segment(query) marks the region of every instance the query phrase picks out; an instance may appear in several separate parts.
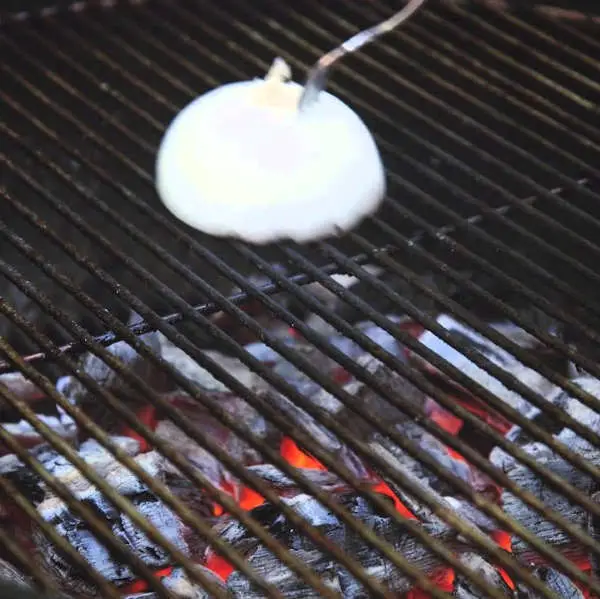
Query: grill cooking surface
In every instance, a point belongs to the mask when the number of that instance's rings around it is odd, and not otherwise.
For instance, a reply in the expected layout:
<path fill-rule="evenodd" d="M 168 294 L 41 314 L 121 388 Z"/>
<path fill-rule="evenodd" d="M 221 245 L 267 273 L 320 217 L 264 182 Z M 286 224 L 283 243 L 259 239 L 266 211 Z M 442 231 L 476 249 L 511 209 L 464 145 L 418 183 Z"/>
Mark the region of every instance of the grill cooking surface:
<path fill-rule="evenodd" d="M 174 221 L 160 205 L 153 188 L 153 160 L 164 127 L 188 101 L 218 84 L 263 75 L 276 55 L 290 62 L 298 80 L 322 53 L 398 9 L 399 2 L 344 0 L 294 2 L 176 0 L 84 7 L 5 21 L 1 26 L 2 177 L 0 210 L 1 442 L 6 455 L 0 459 L 1 579 L 78 597 L 406 597 L 591 597 L 600 595 L 597 576 L 600 461 L 598 275 L 600 96 L 597 25 L 459 3 L 431 3 L 404 28 L 342 63 L 328 89 L 352 105 L 374 132 L 388 170 L 389 196 L 381 212 L 344 237 L 302 247 L 287 242 L 259 249 L 201 235 Z"/>

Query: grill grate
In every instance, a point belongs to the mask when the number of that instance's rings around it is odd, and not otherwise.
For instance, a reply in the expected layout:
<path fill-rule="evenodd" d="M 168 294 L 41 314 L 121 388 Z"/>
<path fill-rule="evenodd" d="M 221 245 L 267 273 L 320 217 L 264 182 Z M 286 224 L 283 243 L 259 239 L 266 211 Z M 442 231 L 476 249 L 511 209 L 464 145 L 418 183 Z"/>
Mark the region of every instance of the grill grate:
<path fill-rule="evenodd" d="M 2 372 L 19 371 L 106 449 L 223 558 L 268 597 L 285 596 L 211 525 L 114 441 L 104 424 L 68 400 L 56 384 L 56 377 L 75 374 L 103 411 L 124 423 L 171 462 L 193 485 L 247 528 L 318 596 L 345 596 L 262 523 L 159 436 L 133 406 L 82 368 L 81 355 L 88 352 L 107 364 L 121 380 L 227 468 L 240 481 L 279 509 L 292 525 L 348 571 L 371 596 L 387 596 L 384 582 L 294 509 L 268 484 L 185 418 L 161 387 L 127 366 L 112 344 L 121 339 L 219 422 L 318 501 L 432 598 L 449 596 L 430 576 L 362 521 L 252 429 L 224 409 L 220 396 L 206 392 L 152 348 L 144 334 L 159 332 L 377 509 L 488 598 L 508 595 L 462 561 L 456 544 L 465 543 L 542 597 L 557 596 L 523 559 L 518 560 L 390 459 L 245 348 L 214 317 L 222 312 L 306 375 L 359 420 L 419 461 L 463 498 L 570 578 L 600 596 L 600 584 L 556 546 L 543 540 L 374 411 L 244 308 L 253 300 L 388 403 L 577 542 L 593 560 L 600 554 L 597 538 L 493 464 L 464 436 L 457 436 L 423 413 L 403 394 L 307 324 L 304 315 L 312 312 L 496 447 L 504 450 L 592 519 L 600 517 L 598 501 L 457 400 L 448 378 L 591 480 L 599 480 L 598 461 L 554 436 L 547 424 L 522 412 L 402 327 L 389 314 L 404 315 L 462 354 L 561 428 L 598 447 L 598 432 L 447 330 L 436 316 L 448 313 L 596 412 L 599 398 L 489 324 L 500 319 L 512 322 L 580 371 L 599 377 L 596 344 L 599 338 L 597 254 L 600 129 L 596 30 L 536 15 L 433 3 L 403 30 L 341 65 L 329 88 L 359 110 L 375 134 L 389 168 L 390 196 L 382 212 L 345 237 L 302 248 L 288 242 L 257 250 L 240 243 L 209 239 L 183 228 L 164 213 L 153 194 L 152 161 L 163 127 L 180 107 L 203 90 L 226 81 L 262 74 L 277 54 L 300 71 L 343 37 L 393 12 L 391 1 L 307 3 L 301 9 L 267 0 L 214 2 L 179 0 L 64 12 L 3 24 L 1 98 L 5 108 L 1 221 L 2 247 Z M 229 596 L 219 583 L 142 515 L 11 389 L 1 385 L 1 399 L 85 476 L 119 512 L 124 514 L 212 597 Z M 443 538 L 403 513 L 363 481 L 316 435 L 231 373 L 206 347 L 234 356 L 371 466 L 405 504 L 429 510 L 457 532 Z M 180 596 L 165 587 L 145 561 L 127 549 L 97 514 L 16 440 L 7 427 L 0 427 L 0 441 L 40 478 L 158 598 Z M 85 573 L 104 597 L 122 597 L 42 516 L 15 482 L 0 476 L 0 489 Z M 437 375 L 385 350 L 355 324 L 368 319 L 444 376 Z M 56 590 L 57 580 L 31 562 L 8 533 L 0 532 L 0 543 L 14 562 L 43 590 Z M 315 281 L 339 299 L 344 311 L 334 310 L 313 293 Z M 354 276 L 360 283 L 349 291 L 331 276 L 336 272 Z M 372 273 L 373 263 L 394 279 Z"/>

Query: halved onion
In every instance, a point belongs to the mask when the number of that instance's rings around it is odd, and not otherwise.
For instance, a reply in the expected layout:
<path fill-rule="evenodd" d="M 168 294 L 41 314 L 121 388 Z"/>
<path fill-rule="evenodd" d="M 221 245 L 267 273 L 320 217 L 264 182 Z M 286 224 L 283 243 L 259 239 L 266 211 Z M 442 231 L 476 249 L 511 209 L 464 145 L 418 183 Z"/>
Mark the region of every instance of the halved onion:
<path fill-rule="evenodd" d="M 199 97 L 181 111 L 167 129 L 159 149 L 156 166 L 156 182 L 159 195 L 167 208 L 177 217 L 195 229 L 217 236 L 229 236 L 260 244 L 282 239 L 308 242 L 351 227 L 378 207 L 385 194 L 385 175 L 377 147 L 367 127 L 353 110 L 333 95 L 322 91 L 316 102 L 302 111 L 297 108 L 303 87 L 289 80 L 290 70 L 281 59 L 277 59 L 266 78 L 223 85 Z"/>

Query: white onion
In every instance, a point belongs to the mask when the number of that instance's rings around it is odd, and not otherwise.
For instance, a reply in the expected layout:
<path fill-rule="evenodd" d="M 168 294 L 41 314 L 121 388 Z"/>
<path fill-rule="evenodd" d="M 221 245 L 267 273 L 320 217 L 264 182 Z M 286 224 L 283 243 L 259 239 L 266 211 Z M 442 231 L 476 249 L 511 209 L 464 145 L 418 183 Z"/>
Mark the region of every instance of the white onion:
<path fill-rule="evenodd" d="M 223 85 L 197 98 L 178 114 L 167 130 L 159 148 L 156 167 L 157 190 L 166 207 L 177 217 L 195 229 L 214 235 L 237 237 L 253 243 L 265 243 L 286 238 L 302 242 L 314 240 L 337 231 L 350 229 L 379 205 L 385 195 L 385 175 L 376 145 L 367 127 L 351 108 L 329 93 L 323 91 L 315 104 L 300 112 L 298 104 L 303 88 L 289 80 L 289 68 L 278 58 L 266 78 Z"/>

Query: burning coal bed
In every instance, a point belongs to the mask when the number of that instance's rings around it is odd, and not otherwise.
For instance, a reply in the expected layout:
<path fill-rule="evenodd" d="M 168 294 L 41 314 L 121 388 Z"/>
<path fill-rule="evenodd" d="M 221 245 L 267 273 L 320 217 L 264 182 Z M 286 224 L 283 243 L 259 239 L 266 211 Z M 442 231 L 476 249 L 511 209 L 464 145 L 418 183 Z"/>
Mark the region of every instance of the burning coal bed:
<path fill-rule="evenodd" d="M 421 570 L 446 591 L 461 599 L 483 598 L 483 594 L 413 538 L 405 528 L 380 511 L 160 334 L 148 333 L 141 339 L 251 432 Z M 199 437 L 212 439 L 232 458 L 262 480 L 287 504 L 386 586 L 394 597 L 424 598 L 425 594 L 330 510 L 298 488 L 294 481 L 227 429 L 211 413 L 183 391 L 168 385 L 158 371 L 122 341 L 109 349 L 162 395 L 198 432 Z M 258 339 L 245 338 L 245 349 L 289 383 L 321 412 L 331 415 L 391 467 L 429 493 L 530 568 L 556 595 L 576 599 L 591 595 L 548 564 L 525 543 L 507 533 L 434 474 Z M 298 531 L 276 507 L 241 482 L 215 458 L 133 390 L 98 358 L 90 354 L 82 356 L 80 368 L 130 407 L 146 425 L 213 484 L 231 497 L 329 586 L 347 599 L 367 598 L 368 594 L 352 575 Z M 73 377 L 63 376 L 56 384 L 58 390 L 111 434 L 111 439 L 145 471 L 164 485 L 244 556 L 255 571 L 287 597 L 308 598 L 318 596 L 255 537 L 179 471 L 171 462 L 119 421 L 87 387 Z M 355 401 L 415 444 L 478 493 L 502 506 L 508 515 L 592 575 L 596 565 L 584 548 L 462 458 L 294 332 L 265 318 L 264 326 L 348 392 Z M 315 441 L 367 487 L 390 501 L 403 517 L 415 521 L 506 597 L 535 597 L 417 500 L 382 476 L 327 429 L 235 359 L 210 349 L 203 351 Z M 80 457 L 194 563 L 234 598 L 263 597 L 260 591 L 213 550 L 142 482 L 94 439 L 86 438 L 63 410 L 43 415 L 44 422 L 76 448 Z M 582 507 L 568 501 L 510 456 L 358 346 L 313 318 L 308 320 L 327 340 L 371 373 L 407 405 L 469 443 L 519 485 L 597 539 L 597 524 Z M 116 537 L 147 565 L 177 598 L 196 599 L 209 596 L 166 552 L 152 541 L 69 462 L 50 447 L 26 421 L 3 424 L 47 470 L 108 525 Z M 0 475 L 12 483 L 83 559 L 129 599 L 155 599 L 151 589 L 96 538 L 87 524 L 15 455 L 6 452 L 0 460 Z M 545 446 L 531 441 L 505 419 L 402 346 L 391 335 L 369 322 L 356 324 L 363 333 L 393 355 L 438 383 L 458 402 L 589 497 L 599 497 L 600 483 L 574 469 Z M 5 500 L 1 512 L 4 529 L 25 546 L 40 569 L 49 574 L 66 597 L 96 597 L 100 593 L 91 580 L 14 505 Z M 528 418 L 552 429 L 555 437 L 595 465 L 600 465 L 600 450 L 557 423 L 548 423 L 540 411 L 436 337 L 403 318 L 393 318 L 399 326 Z M 438 315 L 438 323 L 592 430 L 600 431 L 600 417 L 501 349 L 446 315 Z M 16 395 L 35 407 L 47 401 L 42 393 L 19 375 L 4 375 L 2 382 Z M 548 360 L 547 351 L 521 330 L 503 322 L 495 328 L 521 346 Z M 600 398 L 600 382 L 586 374 L 572 374 L 574 384 Z M 16 570 L 7 553 L 0 577 L 27 585 L 31 582 Z"/>

